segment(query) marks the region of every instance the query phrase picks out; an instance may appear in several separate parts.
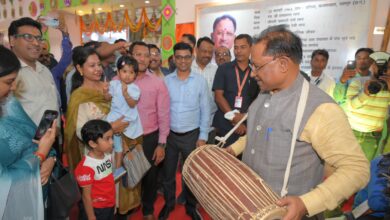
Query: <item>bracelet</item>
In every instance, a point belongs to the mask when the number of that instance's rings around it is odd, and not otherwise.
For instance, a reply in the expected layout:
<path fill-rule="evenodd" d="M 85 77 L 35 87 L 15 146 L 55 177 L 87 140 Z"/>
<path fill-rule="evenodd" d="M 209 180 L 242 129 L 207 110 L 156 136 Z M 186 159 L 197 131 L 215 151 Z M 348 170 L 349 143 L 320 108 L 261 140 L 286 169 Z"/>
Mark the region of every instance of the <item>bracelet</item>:
<path fill-rule="evenodd" d="M 41 163 L 46 160 L 46 158 L 44 154 L 37 152 L 35 152 L 34 155 L 37 156 L 40 161 L 40 163 Z"/>

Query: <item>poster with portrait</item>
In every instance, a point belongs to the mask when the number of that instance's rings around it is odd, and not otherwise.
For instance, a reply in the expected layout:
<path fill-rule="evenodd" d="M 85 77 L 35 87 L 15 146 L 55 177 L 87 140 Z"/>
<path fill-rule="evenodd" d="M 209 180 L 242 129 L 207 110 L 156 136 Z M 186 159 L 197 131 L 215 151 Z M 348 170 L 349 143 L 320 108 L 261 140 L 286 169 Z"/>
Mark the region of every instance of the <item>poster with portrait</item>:
<path fill-rule="evenodd" d="M 317 1 L 299 0 L 284 0 L 262 1 L 258 0 L 256 1 L 247 1 L 234 4 L 218 4 L 214 3 L 199 5 L 196 6 L 196 38 L 207 36 L 212 38 L 216 46 L 222 45 L 228 47 L 233 54 L 233 46 L 234 37 L 242 33 L 246 33 L 252 36 L 257 35 L 267 27 L 275 25 L 284 24 L 301 37 L 303 46 L 303 60 L 301 64 L 302 71 L 310 71 L 310 61 L 312 51 L 316 49 L 327 49 L 330 55 L 326 71 L 335 78 L 339 76 L 346 64 L 347 60 L 354 59 L 354 53 L 358 48 L 367 46 L 369 34 L 372 28 L 370 25 L 370 20 L 372 16 L 372 0 L 321 0 Z"/>

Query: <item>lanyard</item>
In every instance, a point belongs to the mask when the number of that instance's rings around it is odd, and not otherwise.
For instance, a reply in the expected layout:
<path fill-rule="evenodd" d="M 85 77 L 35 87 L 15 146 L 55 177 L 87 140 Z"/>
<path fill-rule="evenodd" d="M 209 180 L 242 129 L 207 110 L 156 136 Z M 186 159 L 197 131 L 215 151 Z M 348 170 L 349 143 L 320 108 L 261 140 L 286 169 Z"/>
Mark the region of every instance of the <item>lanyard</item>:
<path fill-rule="evenodd" d="M 249 67 L 247 70 L 245 74 L 244 78 L 242 82 L 240 82 L 239 72 L 237 66 L 235 66 L 236 77 L 237 81 L 238 91 L 238 95 L 236 96 L 241 97 L 241 94 L 247 78 L 249 74 Z"/>

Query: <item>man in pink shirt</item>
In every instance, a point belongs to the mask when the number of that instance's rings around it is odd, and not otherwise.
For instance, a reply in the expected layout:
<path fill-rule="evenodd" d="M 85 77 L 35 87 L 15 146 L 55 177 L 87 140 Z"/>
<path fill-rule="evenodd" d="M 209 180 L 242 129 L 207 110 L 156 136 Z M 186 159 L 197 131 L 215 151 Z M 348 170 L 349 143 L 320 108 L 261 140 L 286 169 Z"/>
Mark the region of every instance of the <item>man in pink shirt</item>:
<path fill-rule="evenodd" d="M 143 147 L 145 155 L 151 164 L 151 168 L 144 177 L 142 181 L 142 210 L 144 219 L 154 219 L 153 213 L 155 211 L 153 206 L 156 198 L 157 188 L 157 177 L 159 170 L 158 166 L 165 156 L 165 152 L 166 140 L 169 133 L 170 113 L 170 100 L 168 91 L 163 79 L 160 78 L 151 73 L 148 69 L 150 61 L 150 54 L 148 46 L 143 42 L 133 42 L 129 49 L 129 54 L 137 60 L 139 68 L 138 75 L 135 84 L 141 89 L 141 95 L 137 105 L 144 133 L 143 140 Z"/>

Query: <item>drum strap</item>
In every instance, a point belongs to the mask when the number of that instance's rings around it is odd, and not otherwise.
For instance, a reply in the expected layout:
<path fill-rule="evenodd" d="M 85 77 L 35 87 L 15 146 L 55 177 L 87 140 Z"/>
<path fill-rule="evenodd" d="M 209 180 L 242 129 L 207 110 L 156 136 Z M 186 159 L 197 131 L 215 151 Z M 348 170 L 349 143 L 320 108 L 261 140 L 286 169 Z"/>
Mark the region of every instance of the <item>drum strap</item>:
<path fill-rule="evenodd" d="M 290 153 L 285 173 L 284 178 L 283 184 L 281 192 L 281 197 L 287 196 L 288 192 L 288 188 L 287 186 L 290 174 L 292 159 L 294 153 L 296 141 L 299 129 L 303 115 L 305 109 L 309 91 L 309 84 L 307 80 L 303 80 L 303 84 L 300 97 L 297 108 L 297 112 L 295 120 L 293 134 L 292 138 L 291 143 Z"/>

